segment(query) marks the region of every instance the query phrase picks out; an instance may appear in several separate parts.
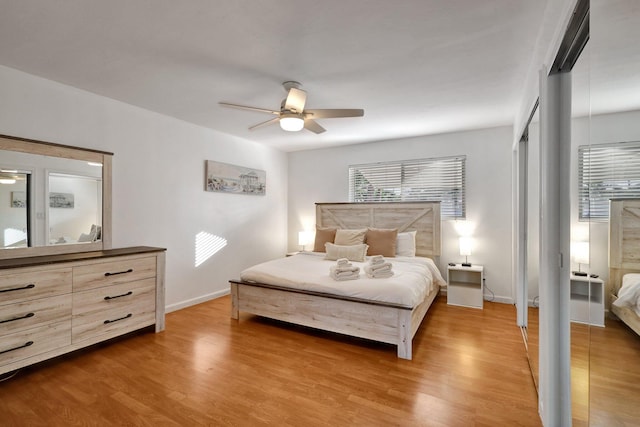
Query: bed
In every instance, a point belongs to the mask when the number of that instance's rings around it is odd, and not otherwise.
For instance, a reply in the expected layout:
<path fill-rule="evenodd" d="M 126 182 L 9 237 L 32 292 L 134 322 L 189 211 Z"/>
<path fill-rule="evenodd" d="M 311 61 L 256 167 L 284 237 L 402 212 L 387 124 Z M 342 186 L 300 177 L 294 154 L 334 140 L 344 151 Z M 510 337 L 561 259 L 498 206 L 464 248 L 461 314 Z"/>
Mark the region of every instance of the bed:
<path fill-rule="evenodd" d="M 324 283 L 324 287 L 310 286 L 304 278 L 295 275 L 266 283 L 243 279 L 230 281 L 232 304 L 231 317 L 238 320 L 240 311 L 295 324 L 396 345 L 398 358 L 411 360 L 412 356 L 412 340 L 433 301 L 439 292 L 441 277 L 436 267 L 437 277 L 432 284 L 414 300 L 401 299 L 389 301 L 356 292 L 349 295 L 331 290 L 331 283 Z M 316 225 L 321 228 L 360 229 L 369 227 L 381 229 L 398 229 L 398 232 L 415 231 L 415 256 L 433 259 L 425 263 L 437 265 L 440 254 L 440 202 L 405 202 L 401 203 L 316 203 Z M 290 262 L 300 261 L 309 265 L 323 258 L 317 254 L 301 254 L 289 259 L 274 260 L 276 267 L 284 271 Z M 404 276 L 404 263 L 410 260 L 389 258 L 394 265 L 393 269 L 402 272 L 398 277 Z M 346 284 L 351 282 L 362 287 L 362 279 L 335 283 Z M 323 260 L 326 273 L 332 262 Z"/>
<path fill-rule="evenodd" d="M 612 284 L 611 311 L 640 336 L 640 199 L 615 199 L 610 202 L 609 243 L 609 279 Z"/>

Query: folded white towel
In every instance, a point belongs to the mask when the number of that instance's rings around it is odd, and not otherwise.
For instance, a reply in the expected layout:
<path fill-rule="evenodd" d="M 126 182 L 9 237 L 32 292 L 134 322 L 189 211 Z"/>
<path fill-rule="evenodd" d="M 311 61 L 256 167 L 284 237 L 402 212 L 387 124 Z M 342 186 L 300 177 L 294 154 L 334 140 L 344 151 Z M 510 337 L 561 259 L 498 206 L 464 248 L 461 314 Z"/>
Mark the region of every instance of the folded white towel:
<path fill-rule="evenodd" d="M 384 263 L 384 257 L 381 255 L 375 255 L 370 258 L 369 263 L 370 265 L 374 265 L 382 263 Z"/>
<path fill-rule="evenodd" d="M 370 265 L 366 265 L 363 269 L 366 274 L 369 275 L 374 273 L 374 271 Z M 377 271 L 381 273 L 384 271 L 390 271 L 390 269 L 378 269 Z"/>
<path fill-rule="evenodd" d="M 359 278 L 359 275 L 357 274 L 353 275 L 347 276 L 337 277 L 339 276 L 330 276 L 336 281 L 342 281 L 351 280 L 355 280 Z"/>
<path fill-rule="evenodd" d="M 366 274 L 368 278 L 387 278 L 393 276 L 394 272 L 392 270 L 392 265 L 393 264 L 387 262 L 377 265 L 367 265 L 363 268 Z"/>
<path fill-rule="evenodd" d="M 366 274 L 368 278 L 388 278 L 393 276 L 394 274 L 394 272 L 390 270 L 389 271 L 379 272 L 372 273 L 368 272 Z"/>
<path fill-rule="evenodd" d="M 348 259 L 349 258 L 339 258 L 337 261 L 337 265 L 340 266 L 347 265 L 351 265 L 351 264 Z"/>
<path fill-rule="evenodd" d="M 389 262 L 386 262 L 379 264 L 365 266 L 368 267 L 372 270 L 370 271 L 387 270 L 391 270 L 392 266 L 393 265 Z"/>
<path fill-rule="evenodd" d="M 341 268 L 337 266 L 332 266 L 330 269 L 330 276 L 335 280 L 341 281 L 344 280 L 353 280 L 359 278 L 360 268 L 356 266 L 348 268 Z"/>
<path fill-rule="evenodd" d="M 337 273 L 346 272 L 359 272 L 360 268 L 357 266 L 349 265 L 351 266 L 339 266 L 335 265 L 330 267 L 330 271 L 333 272 L 339 272 Z"/>

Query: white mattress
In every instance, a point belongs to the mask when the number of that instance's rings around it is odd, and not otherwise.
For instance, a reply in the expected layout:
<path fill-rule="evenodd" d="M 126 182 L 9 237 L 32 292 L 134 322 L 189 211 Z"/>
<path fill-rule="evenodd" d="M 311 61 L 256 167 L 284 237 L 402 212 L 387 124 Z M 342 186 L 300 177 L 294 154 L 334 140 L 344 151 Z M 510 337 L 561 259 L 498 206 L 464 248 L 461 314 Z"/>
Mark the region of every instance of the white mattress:
<path fill-rule="evenodd" d="M 360 277 L 354 280 L 336 281 L 329 276 L 330 266 L 336 265 L 336 261 L 324 260 L 325 253 L 304 252 L 292 256 L 265 262 L 251 267 L 241 272 L 241 280 L 293 288 L 386 303 L 396 304 L 412 308 L 419 304 L 435 287 L 444 286 L 445 282 L 432 259 L 421 257 L 404 257 L 386 258 L 386 262 L 392 262 L 394 275 L 390 278 L 367 278 L 363 269 L 367 262 L 351 262 L 360 268 Z"/>

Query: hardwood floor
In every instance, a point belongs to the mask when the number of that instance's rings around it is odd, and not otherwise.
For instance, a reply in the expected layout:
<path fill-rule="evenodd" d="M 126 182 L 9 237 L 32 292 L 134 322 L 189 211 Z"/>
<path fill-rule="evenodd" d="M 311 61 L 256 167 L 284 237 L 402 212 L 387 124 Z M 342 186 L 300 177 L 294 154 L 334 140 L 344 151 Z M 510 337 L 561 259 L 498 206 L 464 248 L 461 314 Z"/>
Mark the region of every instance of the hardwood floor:
<path fill-rule="evenodd" d="M 606 328 L 591 327 L 589 352 L 590 358 L 589 397 L 589 421 L 591 426 L 640 426 L 640 337 L 632 330 L 619 320 L 610 318 L 605 318 Z"/>
<path fill-rule="evenodd" d="M 57 359 L 19 372 L 13 379 L 0 383 L 0 425 L 7 426 L 131 425 L 136 426 L 193 425 L 364 426 L 395 425 L 450 426 L 540 426 L 536 394 L 520 332 L 515 324 L 515 306 L 485 302 L 484 310 L 447 306 L 446 298 L 438 297 L 414 339 L 414 360 L 397 359 L 394 346 L 321 332 L 242 314 L 239 321 L 230 320 L 230 299 L 225 297 L 166 315 L 166 331 L 158 334 L 144 333 Z"/>

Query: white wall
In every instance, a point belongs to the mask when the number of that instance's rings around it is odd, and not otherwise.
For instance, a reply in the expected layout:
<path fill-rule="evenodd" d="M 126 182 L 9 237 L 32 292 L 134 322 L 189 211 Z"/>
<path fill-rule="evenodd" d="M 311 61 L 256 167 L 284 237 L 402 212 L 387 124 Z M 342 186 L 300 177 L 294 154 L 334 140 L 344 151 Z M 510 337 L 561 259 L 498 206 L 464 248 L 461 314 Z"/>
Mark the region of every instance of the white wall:
<path fill-rule="evenodd" d="M 412 138 L 289 153 L 289 201 L 288 250 L 298 250 L 297 237 L 298 231 L 315 229 L 315 202 L 348 202 L 348 165 L 393 160 L 466 155 L 467 220 L 475 224 L 474 239 L 476 249 L 468 261 L 485 266 L 486 284 L 495 294 L 497 301 L 512 303 L 514 298 L 511 280 L 511 152 L 512 130 L 510 126 L 490 129 Z M 442 236 L 442 255 L 439 266 L 446 277 L 447 262 L 461 262 L 465 258 L 459 255 L 458 239 L 454 227 L 454 220 L 443 221 Z"/>
<path fill-rule="evenodd" d="M 113 152 L 113 247 L 145 245 L 167 247 L 166 303 L 170 311 L 226 293 L 229 279 L 238 277 L 241 270 L 257 262 L 284 255 L 286 248 L 285 234 L 287 230 L 287 157 L 285 153 L 245 140 L 237 138 L 103 97 L 4 67 L 0 67 L 0 134 L 9 135 Z M 204 170 L 205 160 L 215 160 L 265 170 L 267 174 L 267 196 L 250 196 L 204 192 Z M 225 238 L 229 244 L 196 269 L 194 260 L 195 236 L 202 231 Z"/>

